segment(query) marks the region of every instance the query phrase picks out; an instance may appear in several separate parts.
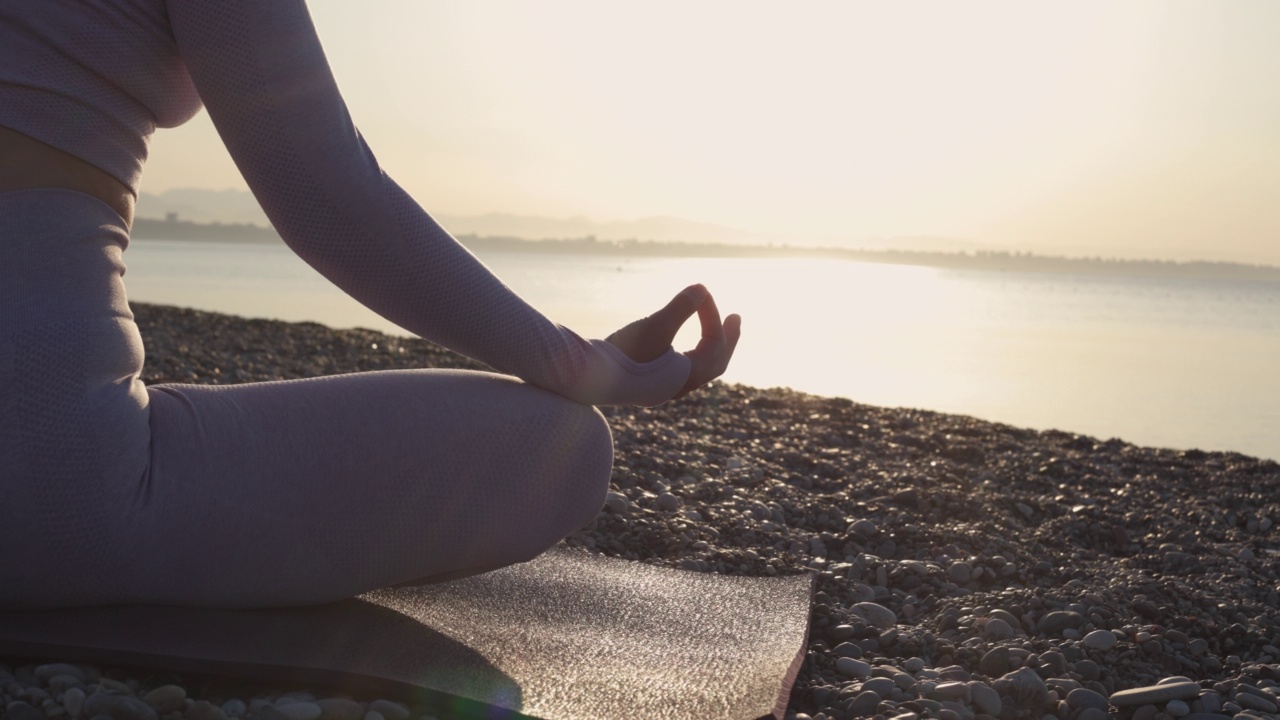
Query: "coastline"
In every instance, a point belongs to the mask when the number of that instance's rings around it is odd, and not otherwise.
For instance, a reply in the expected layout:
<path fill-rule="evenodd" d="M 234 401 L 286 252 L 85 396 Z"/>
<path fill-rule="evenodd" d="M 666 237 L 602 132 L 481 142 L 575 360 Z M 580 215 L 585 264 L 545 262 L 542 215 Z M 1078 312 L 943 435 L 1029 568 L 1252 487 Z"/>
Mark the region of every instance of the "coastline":
<path fill-rule="evenodd" d="M 1161 450 L 1055 431 L 1037 431 L 936 412 L 870 406 L 791 391 L 720 384 L 657 408 L 604 408 L 615 436 L 615 464 L 609 502 L 594 522 L 565 541 L 593 552 L 695 571 L 743 575 L 818 574 L 808 652 L 791 698 L 788 716 L 842 718 L 881 716 L 1039 718 L 1098 720 L 1095 696 L 1111 700 L 1110 715 L 1155 718 L 1158 713 L 1205 712 L 1224 717 L 1274 717 L 1280 678 L 1280 465 L 1234 453 Z M 134 304 L 146 346 L 145 382 L 234 383 L 408 367 L 483 367 L 421 340 L 305 323 L 253 320 L 190 310 Z M 140 695 L 160 685 L 180 684 L 187 699 L 179 717 L 229 702 L 224 686 L 125 669 L 105 671 Z M 1199 684 L 1193 693 L 1129 705 L 1123 692 L 1177 676 Z M 0 658 L 0 677 L 31 675 L 10 659 Z M 253 689 L 271 696 L 304 689 L 324 698 L 323 688 Z M 252 697 L 240 693 L 247 715 L 252 716 Z M 873 603 L 891 614 L 879 615 L 858 603 Z M 25 700 L 8 689 L 4 703 Z"/>

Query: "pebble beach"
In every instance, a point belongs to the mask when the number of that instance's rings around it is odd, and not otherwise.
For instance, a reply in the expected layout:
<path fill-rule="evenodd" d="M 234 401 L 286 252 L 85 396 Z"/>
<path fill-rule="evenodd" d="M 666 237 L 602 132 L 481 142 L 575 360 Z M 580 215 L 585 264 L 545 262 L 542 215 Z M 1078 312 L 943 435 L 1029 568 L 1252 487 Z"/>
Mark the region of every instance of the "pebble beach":
<path fill-rule="evenodd" d="M 878 407 L 791 391 L 718 384 L 656 408 L 606 408 L 616 447 L 611 491 L 598 518 L 564 542 L 586 551 L 692 571 L 751 576 L 817 575 L 806 656 L 787 708 L 788 719 L 1099 720 L 1280 719 L 1280 464 L 1232 453 L 1156 449 L 1058 431 L 1039 431 L 922 410 Z M 52 658 L 0 658 L 0 706 L 10 720 L 231 720 L 449 720 L 437 711 L 384 698 L 343 696 L 323 687 L 273 687 L 253 678 L 205 678 L 138 668 L 93 666 Z M 228 384 L 393 368 L 481 366 L 420 339 L 134 304 L 147 351 L 144 381 Z"/>

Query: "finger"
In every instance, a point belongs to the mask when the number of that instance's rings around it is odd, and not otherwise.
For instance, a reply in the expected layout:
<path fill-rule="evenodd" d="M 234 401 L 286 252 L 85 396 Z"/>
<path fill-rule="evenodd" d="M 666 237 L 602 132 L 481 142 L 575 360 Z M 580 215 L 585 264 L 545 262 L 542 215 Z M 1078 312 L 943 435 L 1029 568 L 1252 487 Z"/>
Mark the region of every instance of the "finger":
<path fill-rule="evenodd" d="M 698 283 L 686 288 L 679 293 L 663 308 L 649 318 L 652 323 L 651 330 L 660 336 L 666 338 L 665 344 L 669 344 L 686 320 L 695 313 L 709 295 L 704 287 Z"/>
<path fill-rule="evenodd" d="M 727 344 L 727 355 L 731 357 L 741 336 L 741 316 L 737 314 L 731 314 L 725 320 L 724 327 Z"/>
<path fill-rule="evenodd" d="M 720 341 L 724 339 L 724 331 L 719 312 L 713 297 L 707 292 L 704 302 L 697 308 L 701 325 L 701 336 L 703 340 L 713 340 Z"/>

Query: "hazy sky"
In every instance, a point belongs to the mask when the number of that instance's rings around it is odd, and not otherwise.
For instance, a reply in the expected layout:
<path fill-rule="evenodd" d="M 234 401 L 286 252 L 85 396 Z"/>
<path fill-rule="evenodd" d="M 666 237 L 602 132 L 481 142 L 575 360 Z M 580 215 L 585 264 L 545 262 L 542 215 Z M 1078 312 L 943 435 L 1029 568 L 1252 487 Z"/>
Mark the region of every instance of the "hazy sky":
<path fill-rule="evenodd" d="M 1048 252 L 1280 263 L 1280 3 L 1235 1 L 1006 3 L 688 2 L 603 3 L 596 0 L 527 1 L 313 0 L 311 10 L 354 119 L 387 170 L 431 212 L 454 215 L 500 212 L 610 220 L 665 215 L 824 243 L 875 236 L 940 235 Z M 204 114 L 186 126 L 158 134 L 142 189 L 156 193 L 175 187 L 245 188 Z"/>

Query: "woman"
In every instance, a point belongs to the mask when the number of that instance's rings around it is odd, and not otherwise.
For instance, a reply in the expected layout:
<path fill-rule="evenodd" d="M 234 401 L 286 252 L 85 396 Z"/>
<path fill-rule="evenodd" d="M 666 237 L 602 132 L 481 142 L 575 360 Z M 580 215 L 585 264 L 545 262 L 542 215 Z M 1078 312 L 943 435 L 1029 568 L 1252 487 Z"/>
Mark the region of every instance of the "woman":
<path fill-rule="evenodd" d="M 659 404 L 694 389 L 723 373 L 739 335 L 736 315 L 722 324 L 710 295 L 698 285 L 684 290 L 664 310 L 590 343 L 544 318 L 499 282 L 382 172 L 346 113 L 302 0 L 45 0 L 0 4 L 0 549 L 0 607 L 49 607 L 133 602 L 234 607 L 321 603 L 391 584 L 442 580 L 528 560 L 590 520 L 600 508 L 611 470 L 609 430 L 591 404 Z M 291 249 L 353 297 L 404 328 L 521 378 L 459 371 L 399 371 L 223 387 L 141 384 L 142 345 L 124 297 L 122 258 L 150 133 L 188 120 L 203 104 L 262 207 Z M 680 355 L 669 348 L 677 328 L 696 311 L 704 337 L 695 350 Z"/>

